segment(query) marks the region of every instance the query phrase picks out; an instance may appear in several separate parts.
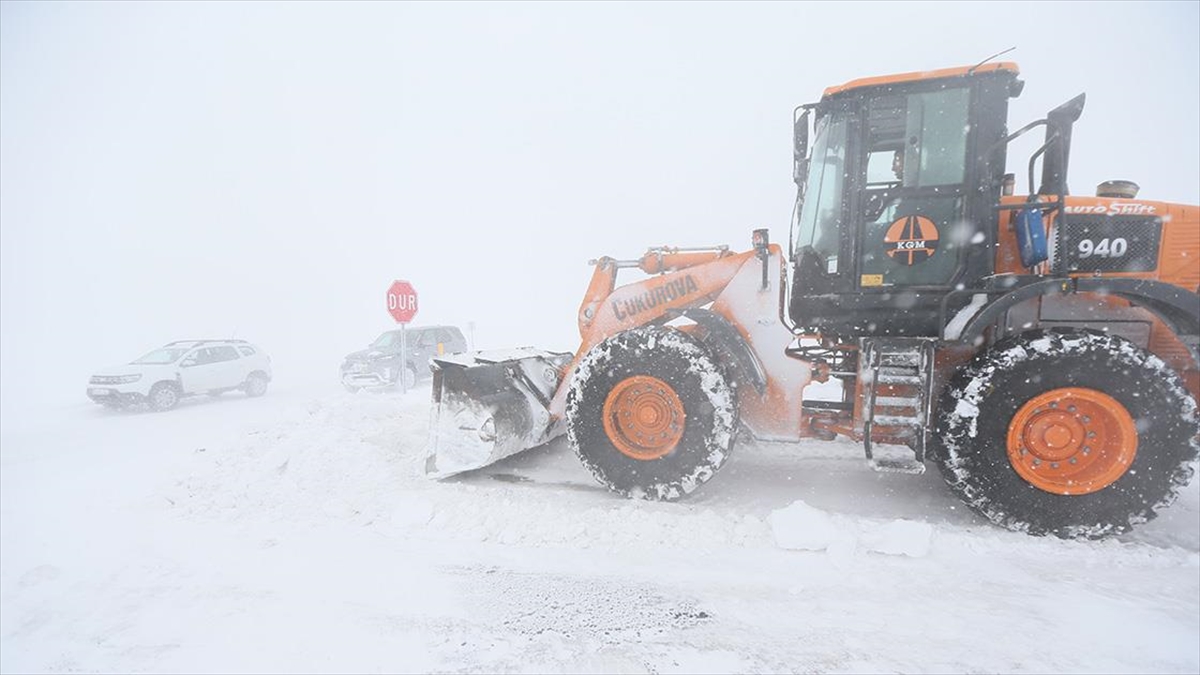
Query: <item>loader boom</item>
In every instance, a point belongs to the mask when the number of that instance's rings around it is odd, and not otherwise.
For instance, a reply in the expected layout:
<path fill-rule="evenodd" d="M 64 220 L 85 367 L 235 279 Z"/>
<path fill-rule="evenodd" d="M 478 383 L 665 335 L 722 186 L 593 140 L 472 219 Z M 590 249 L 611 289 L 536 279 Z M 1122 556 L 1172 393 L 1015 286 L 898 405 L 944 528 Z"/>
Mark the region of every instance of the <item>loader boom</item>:
<path fill-rule="evenodd" d="M 640 259 L 624 261 L 606 257 L 598 259 L 579 316 L 581 343 L 573 356 L 528 350 L 513 353 L 434 359 L 434 402 L 426 473 L 433 475 L 448 475 L 480 467 L 563 434 L 565 404 L 575 371 L 582 357 L 606 339 L 635 327 L 678 321 L 682 330 L 704 332 L 704 326 L 686 315 L 711 304 L 705 315 L 736 331 L 732 349 L 743 349 L 759 372 L 768 373 L 763 395 L 744 396 L 743 418 L 759 435 L 794 440 L 801 434 L 800 395 L 811 374 L 806 363 L 785 357 L 785 349 L 794 336 L 780 321 L 780 296 L 784 275 L 783 252 L 778 246 L 732 254 L 727 247 L 685 250 L 666 248 L 652 249 Z M 621 286 L 615 285 L 619 269 L 637 268 L 654 276 Z M 544 387 L 552 370 L 556 376 L 552 388 Z M 765 266 L 769 283 L 763 284 Z"/>

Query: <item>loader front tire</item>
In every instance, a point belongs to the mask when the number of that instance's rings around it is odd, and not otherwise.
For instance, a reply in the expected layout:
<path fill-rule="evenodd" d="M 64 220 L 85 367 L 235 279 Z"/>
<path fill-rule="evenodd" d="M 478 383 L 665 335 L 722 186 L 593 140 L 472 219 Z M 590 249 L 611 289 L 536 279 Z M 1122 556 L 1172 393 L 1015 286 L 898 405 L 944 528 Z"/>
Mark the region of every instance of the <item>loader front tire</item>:
<path fill-rule="evenodd" d="M 976 512 L 1007 529 L 1038 535 L 1094 539 L 1120 533 L 1154 517 L 1156 509 L 1169 505 L 1194 474 L 1198 427 L 1196 404 L 1176 372 L 1160 359 L 1119 336 L 1091 331 L 1060 330 L 1032 331 L 1003 341 L 981 354 L 954 376 L 941 397 L 932 454 L 951 490 Z"/>
<path fill-rule="evenodd" d="M 589 471 L 610 490 L 625 496 L 656 500 L 676 500 L 694 491 L 699 485 L 709 480 L 728 458 L 734 442 L 737 414 L 734 391 L 720 365 L 706 347 L 678 330 L 660 327 L 632 329 L 612 337 L 593 348 L 578 365 L 566 401 L 567 433 L 570 444 Z"/>

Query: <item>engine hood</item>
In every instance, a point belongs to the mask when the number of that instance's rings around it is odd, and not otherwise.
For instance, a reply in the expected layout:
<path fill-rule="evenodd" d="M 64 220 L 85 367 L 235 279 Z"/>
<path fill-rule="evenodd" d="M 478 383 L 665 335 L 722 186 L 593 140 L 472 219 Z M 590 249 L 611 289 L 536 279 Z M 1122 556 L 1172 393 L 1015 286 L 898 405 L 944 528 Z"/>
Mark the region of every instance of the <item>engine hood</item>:
<path fill-rule="evenodd" d="M 121 364 L 103 368 L 93 372 L 93 376 L 110 377 L 139 374 L 145 375 L 156 374 L 168 374 L 173 377 L 177 369 L 175 364 L 159 365 L 125 364 Z"/>
<path fill-rule="evenodd" d="M 346 361 L 371 361 L 393 357 L 395 354 L 375 349 L 368 348 L 350 353 L 345 358 Z"/>

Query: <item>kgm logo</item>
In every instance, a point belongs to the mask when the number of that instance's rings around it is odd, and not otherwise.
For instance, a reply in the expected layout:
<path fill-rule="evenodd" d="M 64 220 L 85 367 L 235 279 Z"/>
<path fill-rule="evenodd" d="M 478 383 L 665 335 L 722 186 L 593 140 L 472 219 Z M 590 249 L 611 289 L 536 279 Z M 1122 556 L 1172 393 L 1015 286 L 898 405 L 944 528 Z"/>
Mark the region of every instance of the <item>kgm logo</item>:
<path fill-rule="evenodd" d="M 895 261 L 908 266 L 924 261 L 934 255 L 939 243 L 939 232 L 934 222 L 927 217 L 916 215 L 910 215 L 899 218 L 890 225 L 884 236 L 886 254 Z"/>

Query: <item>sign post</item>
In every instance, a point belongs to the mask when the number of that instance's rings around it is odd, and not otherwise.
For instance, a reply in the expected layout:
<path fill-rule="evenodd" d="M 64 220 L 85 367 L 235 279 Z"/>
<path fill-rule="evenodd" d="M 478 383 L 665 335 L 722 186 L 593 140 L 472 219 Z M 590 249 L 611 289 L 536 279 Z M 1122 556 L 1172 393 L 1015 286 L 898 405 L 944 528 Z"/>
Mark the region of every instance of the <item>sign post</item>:
<path fill-rule="evenodd" d="M 407 382 L 405 376 L 408 370 L 408 362 L 406 328 L 406 324 L 412 320 L 418 309 L 417 293 L 415 289 L 408 281 L 396 280 L 389 287 L 386 294 L 387 311 L 394 320 L 401 325 L 401 361 L 399 378 L 402 394 L 407 392 Z"/>

